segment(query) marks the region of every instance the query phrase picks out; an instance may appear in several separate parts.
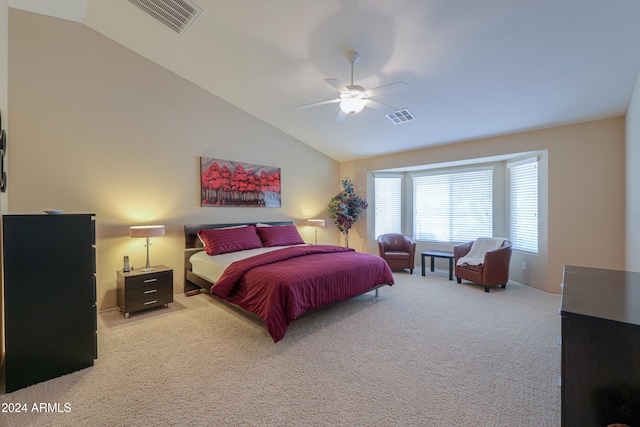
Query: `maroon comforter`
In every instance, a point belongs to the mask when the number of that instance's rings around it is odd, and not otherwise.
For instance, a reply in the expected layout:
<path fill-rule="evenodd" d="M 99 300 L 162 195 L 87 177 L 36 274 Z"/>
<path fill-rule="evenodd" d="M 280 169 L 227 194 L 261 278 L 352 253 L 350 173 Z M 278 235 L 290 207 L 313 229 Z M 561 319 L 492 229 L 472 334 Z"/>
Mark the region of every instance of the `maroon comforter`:
<path fill-rule="evenodd" d="M 378 256 L 356 252 L 352 249 L 326 245 L 314 245 L 285 248 L 232 263 L 211 288 L 211 292 L 223 299 L 261 316 L 275 343 L 283 338 L 288 327 L 297 317 L 309 310 L 356 296 L 383 284 L 393 285 L 393 276 L 386 262 Z"/>

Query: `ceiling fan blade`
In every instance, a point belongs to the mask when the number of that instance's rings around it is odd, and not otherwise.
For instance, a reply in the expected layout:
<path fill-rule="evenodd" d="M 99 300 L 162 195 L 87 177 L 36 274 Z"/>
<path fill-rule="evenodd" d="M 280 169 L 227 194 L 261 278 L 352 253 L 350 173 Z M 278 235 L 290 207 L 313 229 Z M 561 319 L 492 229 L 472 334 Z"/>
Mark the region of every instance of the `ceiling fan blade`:
<path fill-rule="evenodd" d="M 324 101 L 316 102 L 308 104 L 297 106 L 296 109 L 303 109 L 316 106 L 334 103 L 340 102 L 342 100 L 339 98 L 335 98 L 333 99 L 326 100 Z"/>
<path fill-rule="evenodd" d="M 336 123 L 340 123 L 344 121 L 348 115 L 348 114 L 341 110 L 340 111 L 336 119 Z"/>
<path fill-rule="evenodd" d="M 392 106 L 372 99 L 367 99 L 365 106 L 371 108 L 384 112 L 385 114 L 391 112 L 395 111 L 398 109 Z"/>
<path fill-rule="evenodd" d="M 326 78 L 328 79 L 324 79 L 324 81 L 331 85 L 341 93 L 349 93 L 350 91 L 342 82 L 337 79 L 331 78 Z"/>
<path fill-rule="evenodd" d="M 365 92 L 369 98 L 371 97 L 387 93 L 395 92 L 408 89 L 408 85 L 402 81 L 389 84 L 366 90 Z"/>

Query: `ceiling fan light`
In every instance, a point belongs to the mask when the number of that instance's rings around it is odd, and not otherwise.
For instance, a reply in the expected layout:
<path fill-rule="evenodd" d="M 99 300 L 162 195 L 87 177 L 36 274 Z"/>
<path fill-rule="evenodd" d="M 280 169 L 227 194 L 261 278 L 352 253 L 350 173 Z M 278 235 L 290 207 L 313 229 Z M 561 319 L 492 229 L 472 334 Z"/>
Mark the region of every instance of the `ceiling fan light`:
<path fill-rule="evenodd" d="M 340 107 L 342 111 L 348 114 L 355 114 L 360 112 L 364 108 L 365 100 L 360 98 L 344 98 L 340 103 Z"/>

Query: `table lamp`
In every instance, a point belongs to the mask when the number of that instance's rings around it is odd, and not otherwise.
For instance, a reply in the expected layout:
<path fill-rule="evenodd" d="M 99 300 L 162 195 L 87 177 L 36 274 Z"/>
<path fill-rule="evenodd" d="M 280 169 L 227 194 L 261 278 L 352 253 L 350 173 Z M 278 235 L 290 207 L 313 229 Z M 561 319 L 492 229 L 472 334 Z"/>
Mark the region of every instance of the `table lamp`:
<path fill-rule="evenodd" d="M 152 271 L 150 264 L 150 260 L 149 253 L 150 243 L 149 238 L 154 237 L 163 236 L 165 233 L 165 227 L 162 225 L 149 225 L 145 226 L 134 226 L 130 227 L 130 236 L 133 238 L 146 238 L 146 250 L 147 248 L 146 266 L 143 271 L 148 272 Z"/>
<path fill-rule="evenodd" d="M 308 219 L 307 221 L 307 225 L 315 227 L 315 240 L 314 245 L 317 245 L 318 227 L 324 227 L 325 225 L 325 220 L 323 219 Z"/>

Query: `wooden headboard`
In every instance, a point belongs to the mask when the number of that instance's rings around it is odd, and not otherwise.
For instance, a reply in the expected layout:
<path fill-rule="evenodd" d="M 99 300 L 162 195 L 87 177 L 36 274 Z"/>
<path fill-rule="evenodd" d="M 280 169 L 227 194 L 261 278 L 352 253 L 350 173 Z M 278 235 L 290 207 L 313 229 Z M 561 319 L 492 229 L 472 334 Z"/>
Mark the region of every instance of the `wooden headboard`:
<path fill-rule="evenodd" d="M 198 224 L 184 225 L 185 241 L 185 249 L 203 248 L 202 242 L 200 240 L 197 235 L 198 231 L 206 229 L 215 229 L 238 226 L 248 225 L 257 223 L 229 223 L 227 224 Z M 278 222 L 258 222 L 261 224 L 266 224 L 274 226 L 287 225 L 292 225 L 294 221 L 282 221 Z"/>

